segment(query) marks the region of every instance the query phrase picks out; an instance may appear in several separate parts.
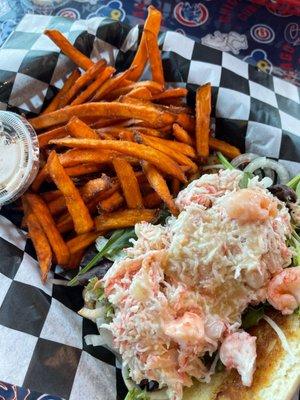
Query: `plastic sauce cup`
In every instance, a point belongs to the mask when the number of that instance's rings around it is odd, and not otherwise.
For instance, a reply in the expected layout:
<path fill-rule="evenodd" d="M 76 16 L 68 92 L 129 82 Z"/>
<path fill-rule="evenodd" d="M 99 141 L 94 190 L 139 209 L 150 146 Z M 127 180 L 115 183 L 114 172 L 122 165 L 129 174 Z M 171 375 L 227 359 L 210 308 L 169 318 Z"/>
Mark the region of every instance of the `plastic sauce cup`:
<path fill-rule="evenodd" d="M 36 176 L 39 168 L 39 149 L 37 136 L 33 128 L 24 118 L 14 113 L 5 111 L 0 111 L 0 206 L 6 204 L 15 200 L 23 194 L 28 188 Z"/>

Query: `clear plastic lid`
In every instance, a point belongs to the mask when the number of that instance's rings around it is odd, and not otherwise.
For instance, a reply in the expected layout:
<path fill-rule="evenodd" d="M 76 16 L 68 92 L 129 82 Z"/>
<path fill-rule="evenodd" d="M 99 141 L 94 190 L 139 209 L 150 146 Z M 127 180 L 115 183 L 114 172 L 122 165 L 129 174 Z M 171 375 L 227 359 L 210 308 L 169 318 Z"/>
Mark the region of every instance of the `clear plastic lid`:
<path fill-rule="evenodd" d="M 34 179 L 39 169 L 39 150 L 37 136 L 31 125 L 22 117 L 14 113 L 5 111 L 0 111 L 0 206 L 15 200 L 25 192 Z"/>

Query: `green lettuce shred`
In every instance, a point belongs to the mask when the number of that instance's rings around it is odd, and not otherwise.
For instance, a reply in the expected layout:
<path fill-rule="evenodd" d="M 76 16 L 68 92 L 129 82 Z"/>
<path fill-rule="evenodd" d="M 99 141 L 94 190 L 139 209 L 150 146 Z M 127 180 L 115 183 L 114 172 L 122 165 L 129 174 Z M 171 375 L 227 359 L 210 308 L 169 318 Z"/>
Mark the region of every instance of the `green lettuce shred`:
<path fill-rule="evenodd" d="M 258 325 L 259 321 L 261 320 L 265 313 L 266 307 L 267 306 L 263 304 L 258 308 L 248 307 L 245 313 L 243 314 L 242 319 L 242 328 L 246 330 L 254 326 Z"/>
<path fill-rule="evenodd" d="M 136 238 L 134 229 L 124 229 L 120 230 L 115 230 L 111 235 L 107 242 L 103 240 L 103 244 L 99 251 L 96 255 L 86 266 L 82 268 L 79 272 L 73 279 L 69 281 L 68 286 L 74 286 L 78 285 L 78 278 L 82 275 L 87 272 L 97 264 L 105 257 L 109 258 L 114 257 L 125 248 L 132 246 L 131 240 Z"/>
<path fill-rule="evenodd" d="M 146 392 L 141 390 L 141 389 L 136 388 L 132 388 L 128 393 L 125 399 L 123 400 L 150 400 L 150 398 Z"/>

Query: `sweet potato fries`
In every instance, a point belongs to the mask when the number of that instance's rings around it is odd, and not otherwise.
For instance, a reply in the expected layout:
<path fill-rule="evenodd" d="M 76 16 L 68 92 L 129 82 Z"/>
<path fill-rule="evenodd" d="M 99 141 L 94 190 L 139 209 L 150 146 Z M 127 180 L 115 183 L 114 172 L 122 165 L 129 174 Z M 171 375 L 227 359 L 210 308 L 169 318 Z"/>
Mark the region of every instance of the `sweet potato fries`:
<path fill-rule="evenodd" d="M 195 111 L 186 104 L 187 89 L 183 87 L 166 87 L 159 40 L 161 13 L 150 5 L 139 45 L 135 55 L 129 66 L 119 73 L 102 58 L 95 62 L 75 48 L 63 34 L 54 30 L 44 32 L 76 66 L 66 79 L 62 88 L 41 113 L 30 121 L 38 133 L 42 159 L 40 170 L 29 191 L 23 196 L 24 222 L 35 247 L 41 270 L 42 281 L 45 282 L 52 262 L 56 262 L 64 268 L 76 268 L 86 248 L 94 242 L 97 237 L 113 229 L 130 227 L 141 221 L 152 222 L 157 218 L 158 208 L 164 204 L 174 216 L 179 212 L 174 200 L 182 186 L 201 173 L 201 163 L 205 162 L 211 149 L 222 151 L 227 157 L 232 158 L 239 154 L 238 149 L 210 135 L 211 88 L 209 83 L 197 89 Z M 146 81 L 140 79 L 148 62 L 152 78 Z"/>

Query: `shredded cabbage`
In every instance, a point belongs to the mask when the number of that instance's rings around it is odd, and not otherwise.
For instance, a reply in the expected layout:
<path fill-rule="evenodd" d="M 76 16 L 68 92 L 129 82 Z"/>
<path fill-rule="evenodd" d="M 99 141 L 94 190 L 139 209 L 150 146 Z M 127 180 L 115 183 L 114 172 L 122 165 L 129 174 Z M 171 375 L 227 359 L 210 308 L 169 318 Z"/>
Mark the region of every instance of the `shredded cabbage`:
<path fill-rule="evenodd" d="M 282 346 L 286 352 L 290 355 L 290 357 L 294 359 L 295 358 L 294 354 L 293 354 L 286 337 L 282 329 L 276 324 L 274 320 L 272 320 L 269 316 L 265 315 L 262 318 L 267 322 L 268 322 L 270 326 L 271 326 L 278 336 L 281 342 Z"/>

